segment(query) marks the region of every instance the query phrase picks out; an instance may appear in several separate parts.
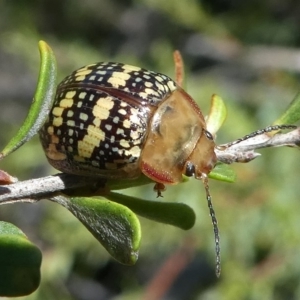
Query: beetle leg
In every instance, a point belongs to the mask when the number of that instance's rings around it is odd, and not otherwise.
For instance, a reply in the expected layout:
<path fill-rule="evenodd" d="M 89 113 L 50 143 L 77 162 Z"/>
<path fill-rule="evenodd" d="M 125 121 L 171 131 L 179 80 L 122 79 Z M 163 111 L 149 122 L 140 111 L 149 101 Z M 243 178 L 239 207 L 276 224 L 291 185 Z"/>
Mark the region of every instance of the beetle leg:
<path fill-rule="evenodd" d="M 157 182 L 156 182 L 154 187 L 154 191 L 157 192 L 157 198 L 159 197 L 163 197 L 162 194 L 162 192 L 166 190 L 165 185 L 161 183 Z"/>

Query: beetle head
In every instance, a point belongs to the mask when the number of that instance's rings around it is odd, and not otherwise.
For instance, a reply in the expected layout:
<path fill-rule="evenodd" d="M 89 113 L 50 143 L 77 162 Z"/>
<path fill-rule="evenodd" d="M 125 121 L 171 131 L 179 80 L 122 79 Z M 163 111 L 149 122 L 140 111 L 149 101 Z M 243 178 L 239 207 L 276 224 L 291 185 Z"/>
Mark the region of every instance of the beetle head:
<path fill-rule="evenodd" d="M 183 174 L 190 177 L 193 176 L 198 179 L 202 178 L 203 174 L 208 175 L 214 167 L 216 163 L 217 159 L 214 150 L 215 144 L 212 137 L 211 133 L 204 129 L 203 128 L 202 134 L 197 143 L 193 151 L 185 163 L 184 169 L 183 170 Z"/>

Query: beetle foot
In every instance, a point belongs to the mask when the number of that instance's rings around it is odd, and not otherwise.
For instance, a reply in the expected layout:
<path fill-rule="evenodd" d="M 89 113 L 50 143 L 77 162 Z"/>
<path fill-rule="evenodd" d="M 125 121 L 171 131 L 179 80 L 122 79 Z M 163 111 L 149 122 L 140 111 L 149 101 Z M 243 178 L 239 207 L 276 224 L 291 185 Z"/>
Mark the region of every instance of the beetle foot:
<path fill-rule="evenodd" d="M 154 187 L 154 191 L 158 192 L 157 193 L 157 198 L 162 197 L 163 197 L 162 194 L 162 192 L 166 190 L 165 185 L 161 183 L 157 182 L 156 183 Z"/>

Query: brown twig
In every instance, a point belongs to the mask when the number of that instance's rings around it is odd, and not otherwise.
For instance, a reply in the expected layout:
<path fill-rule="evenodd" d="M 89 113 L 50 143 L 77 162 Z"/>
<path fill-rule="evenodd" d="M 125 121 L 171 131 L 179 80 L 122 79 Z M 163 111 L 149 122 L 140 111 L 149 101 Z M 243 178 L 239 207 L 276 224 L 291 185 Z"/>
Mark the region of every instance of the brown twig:
<path fill-rule="evenodd" d="M 5 204 L 19 202 L 34 202 L 43 199 L 51 197 L 58 193 L 58 192 L 76 188 L 91 186 L 97 182 L 96 179 L 89 178 L 67 174 L 62 173 L 60 174 L 44 177 L 22 181 L 19 181 L 15 183 L 0 186 L 0 204 Z"/>
<path fill-rule="evenodd" d="M 54 197 L 59 192 L 77 188 L 92 187 L 97 184 L 98 178 L 77 176 L 68 174 L 58 174 L 56 175 L 16 182 L 12 181 L 12 184 L 0 185 L 0 204 L 5 204 L 19 202 L 34 202 L 42 199 Z M 232 142 L 218 146 L 215 149 L 218 161 L 228 164 L 235 162 L 248 162 L 261 155 L 254 150 L 267 147 L 277 147 L 282 146 L 299 147 L 300 143 L 300 128 L 295 129 L 286 133 L 281 133 L 271 136 L 266 133 L 249 138 L 241 142 L 236 143 Z"/>

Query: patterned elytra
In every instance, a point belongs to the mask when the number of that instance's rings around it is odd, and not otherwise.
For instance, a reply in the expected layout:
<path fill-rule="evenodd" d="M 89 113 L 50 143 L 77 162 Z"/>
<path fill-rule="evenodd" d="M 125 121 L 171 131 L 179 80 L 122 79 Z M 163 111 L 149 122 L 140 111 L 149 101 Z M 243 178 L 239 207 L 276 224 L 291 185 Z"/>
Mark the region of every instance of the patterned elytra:
<path fill-rule="evenodd" d="M 50 163 L 56 168 L 66 173 L 89 176 L 98 176 L 104 178 L 137 178 L 142 172 L 156 183 L 155 187 L 159 195 L 164 188 L 164 184 L 176 184 L 182 181 L 182 174 L 203 180 L 210 214 L 212 220 L 215 240 L 216 258 L 216 275 L 220 275 L 221 268 L 220 257 L 220 242 L 216 216 L 212 205 L 207 176 L 216 163 L 216 156 L 214 150 L 215 144 L 212 136 L 206 129 L 205 121 L 200 109 L 192 98 L 168 76 L 143 69 L 118 63 L 99 63 L 84 67 L 74 72 L 63 80 L 58 87 L 55 100 L 48 119 L 40 131 L 40 138 L 46 155 Z M 269 126 L 263 130 L 257 131 L 228 145 L 230 146 L 260 134 L 280 129 L 296 128 L 290 125 Z"/>
<path fill-rule="evenodd" d="M 193 99 L 168 76 L 132 66 L 118 63 L 98 63 L 81 68 L 63 80 L 58 87 L 55 100 L 48 119 L 40 131 L 40 138 L 48 161 L 56 168 L 63 172 L 77 175 L 96 176 L 109 179 L 136 178 L 143 173 L 156 183 L 155 188 L 160 196 L 165 184 L 176 184 L 182 181 L 182 175 L 192 176 L 203 181 L 206 192 L 208 205 L 213 224 L 216 248 L 216 275 L 220 276 L 220 251 L 218 227 L 209 192 L 207 176 L 216 163 L 216 156 L 214 150 L 215 143 L 212 136 L 206 129 L 205 121 L 201 111 Z"/>
<path fill-rule="evenodd" d="M 139 176 L 142 172 L 155 181 L 160 183 L 173 184 L 180 182 L 183 174 L 199 177 L 210 172 L 215 163 L 214 142 L 205 129 L 205 122 L 202 114 L 196 103 L 168 76 L 133 66 L 117 63 L 105 62 L 86 66 L 74 72 L 60 83 L 57 89 L 56 98 L 48 119 L 40 132 L 40 136 L 44 150 L 49 161 L 54 167 L 66 173 L 109 178 L 134 178 Z"/>

